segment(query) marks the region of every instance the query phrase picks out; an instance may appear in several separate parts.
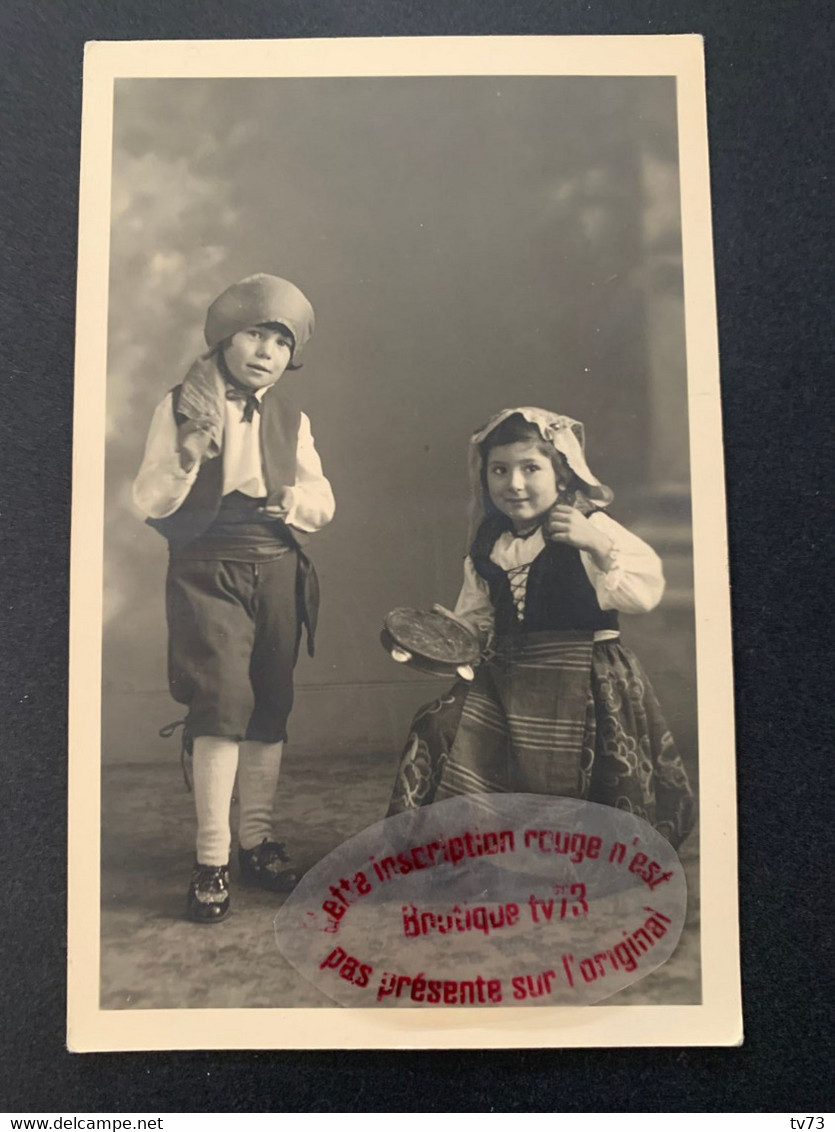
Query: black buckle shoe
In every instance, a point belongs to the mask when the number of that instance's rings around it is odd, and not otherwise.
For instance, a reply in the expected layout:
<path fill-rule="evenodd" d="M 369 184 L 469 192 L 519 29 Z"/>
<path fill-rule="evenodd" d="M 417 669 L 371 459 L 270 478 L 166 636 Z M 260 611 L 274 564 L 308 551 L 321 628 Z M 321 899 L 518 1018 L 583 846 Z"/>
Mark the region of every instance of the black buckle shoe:
<path fill-rule="evenodd" d="M 215 923 L 225 919 L 230 909 L 229 880 L 229 866 L 205 866 L 198 863 L 194 867 L 187 897 L 187 917 L 196 923 Z"/>
<path fill-rule="evenodd" d="M 297 885 L 301 877 L 301 872 L 292 862 L 286 852 L 283 844 L 265 839 L 261 844 L 249 850 L 239 848 L 239 860 L 242 880 L 247 883 L 257 885 L 273 892 L 288 893 Z"/>

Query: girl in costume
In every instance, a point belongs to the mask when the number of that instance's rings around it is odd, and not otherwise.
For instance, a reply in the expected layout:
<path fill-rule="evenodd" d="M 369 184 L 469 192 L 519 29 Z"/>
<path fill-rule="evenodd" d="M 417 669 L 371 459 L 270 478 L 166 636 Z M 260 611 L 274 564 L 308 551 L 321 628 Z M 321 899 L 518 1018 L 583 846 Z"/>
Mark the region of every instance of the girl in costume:
<path fill-rule="evenodd" d="M 465 561 L 463 586 L 453 615 L 481 639 L 482 661 L 472 683 L 461 680 L 446 695 L 417 711 L 399 766 L 389 814 L 468 793 L 517 792 L 574 797 L 625 809 L 649 822 L 677 847 L 695 823 L 695 802 L 689 781 L 648 679 L 638 659 L 620 641 L 618 614 L 648 612 L 659 603 L 665 586 L 660 559 L 651 548 L 606 514 L 614 494 L 592 474 L 585 460 L 583 424 L 559 414 L 528 407 L 502 411 L 471 437 L 469 462 L 473 496 L 470 551 Z"/>

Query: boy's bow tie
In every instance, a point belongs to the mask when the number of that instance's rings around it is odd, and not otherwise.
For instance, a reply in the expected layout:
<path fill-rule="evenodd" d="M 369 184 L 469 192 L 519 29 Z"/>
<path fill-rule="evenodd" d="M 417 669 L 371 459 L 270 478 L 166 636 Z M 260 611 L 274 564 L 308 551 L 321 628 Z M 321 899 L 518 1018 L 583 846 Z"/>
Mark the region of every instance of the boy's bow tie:
<path fill-rule="evenodd" d="M 246 422 L 252 422 L 255 412 L 261 413 L 262 407 L 261 402 L 255 393 L 233 387 L 227 387 L 226 394 L 226 400 L 244 402 L 243 409 L 243 420 Z"/>

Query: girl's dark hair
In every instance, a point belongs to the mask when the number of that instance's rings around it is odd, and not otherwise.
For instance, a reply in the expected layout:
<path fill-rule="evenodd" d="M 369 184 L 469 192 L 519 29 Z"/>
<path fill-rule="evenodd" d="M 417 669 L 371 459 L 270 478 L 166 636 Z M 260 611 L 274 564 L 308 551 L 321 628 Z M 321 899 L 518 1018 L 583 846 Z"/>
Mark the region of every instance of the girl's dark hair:
<path fill-rule="evenodd" d="M 481 441 L 479 446 L 482 462 L 482 486 L 487 489 L 486 471 L 489 454 L 492 449 L 514 443 L 536 443 L 542 453 L 550 458 L 559 479 L 571 481 L 576 478 L 570 470 L 564 457 L 544 440 L 537 426 L 528 421 L 518 412 L 506 418 Z"/>
<path fill-rule="evenodd" d="M 586 498 L 581 482 L 570 468 L 564 456 L 544 440 L 537 426 L 528 421 L 520 413 L 514 413 L 501 422 L 479 445 L 481 457 L 481 481 L 484 516 L 496 518 L 501 514 L 491 500 L 487 480 L 487 465 L 490 451 L 497 447 L 515 443 L 535 443 L 541 452 L 550 459 L 555 471 L 558 484 L 565 485 L 559 490 L 558 501 L 576 506 L 586 514 L 595 508 Z"/>
<path fill-rule="evenodd" d="M 518 442 L 544 442 L 537 426 L 528 421 L 520 413 L 514 413 L 506 418 L 481 441 L 480 446 L 482 458 L 486 459 L 489 452 L 492 448 Z"/>

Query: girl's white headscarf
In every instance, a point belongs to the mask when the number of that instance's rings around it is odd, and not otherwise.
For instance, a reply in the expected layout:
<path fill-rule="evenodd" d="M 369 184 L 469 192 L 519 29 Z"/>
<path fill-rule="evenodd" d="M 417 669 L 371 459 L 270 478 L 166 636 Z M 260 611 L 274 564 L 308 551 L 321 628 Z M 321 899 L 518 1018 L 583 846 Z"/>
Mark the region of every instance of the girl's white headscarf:
<path fill-rule="evenodd" d="M 563 456 L 569 469 L 579 481 L 582 489 L 580 497 L 570 500 L 560 499 L 559 502 L 571 502 L 582 509 L 602 508 L 608 506 L 614 498 L 612 490 L 596 478 L 587 465 L 584 451 L 585 441 L 583 424 L 569 417 L 536 407 L 519 407 L 502 410 L 470 437 L 468 465 L 472 495 L 469 538 L 471 543 L 486 515 L 485 490 L 482 481 L 482 465 L 481 443 L 507 418 L 517 414 L 537 428 L 543 440 Z"/>

